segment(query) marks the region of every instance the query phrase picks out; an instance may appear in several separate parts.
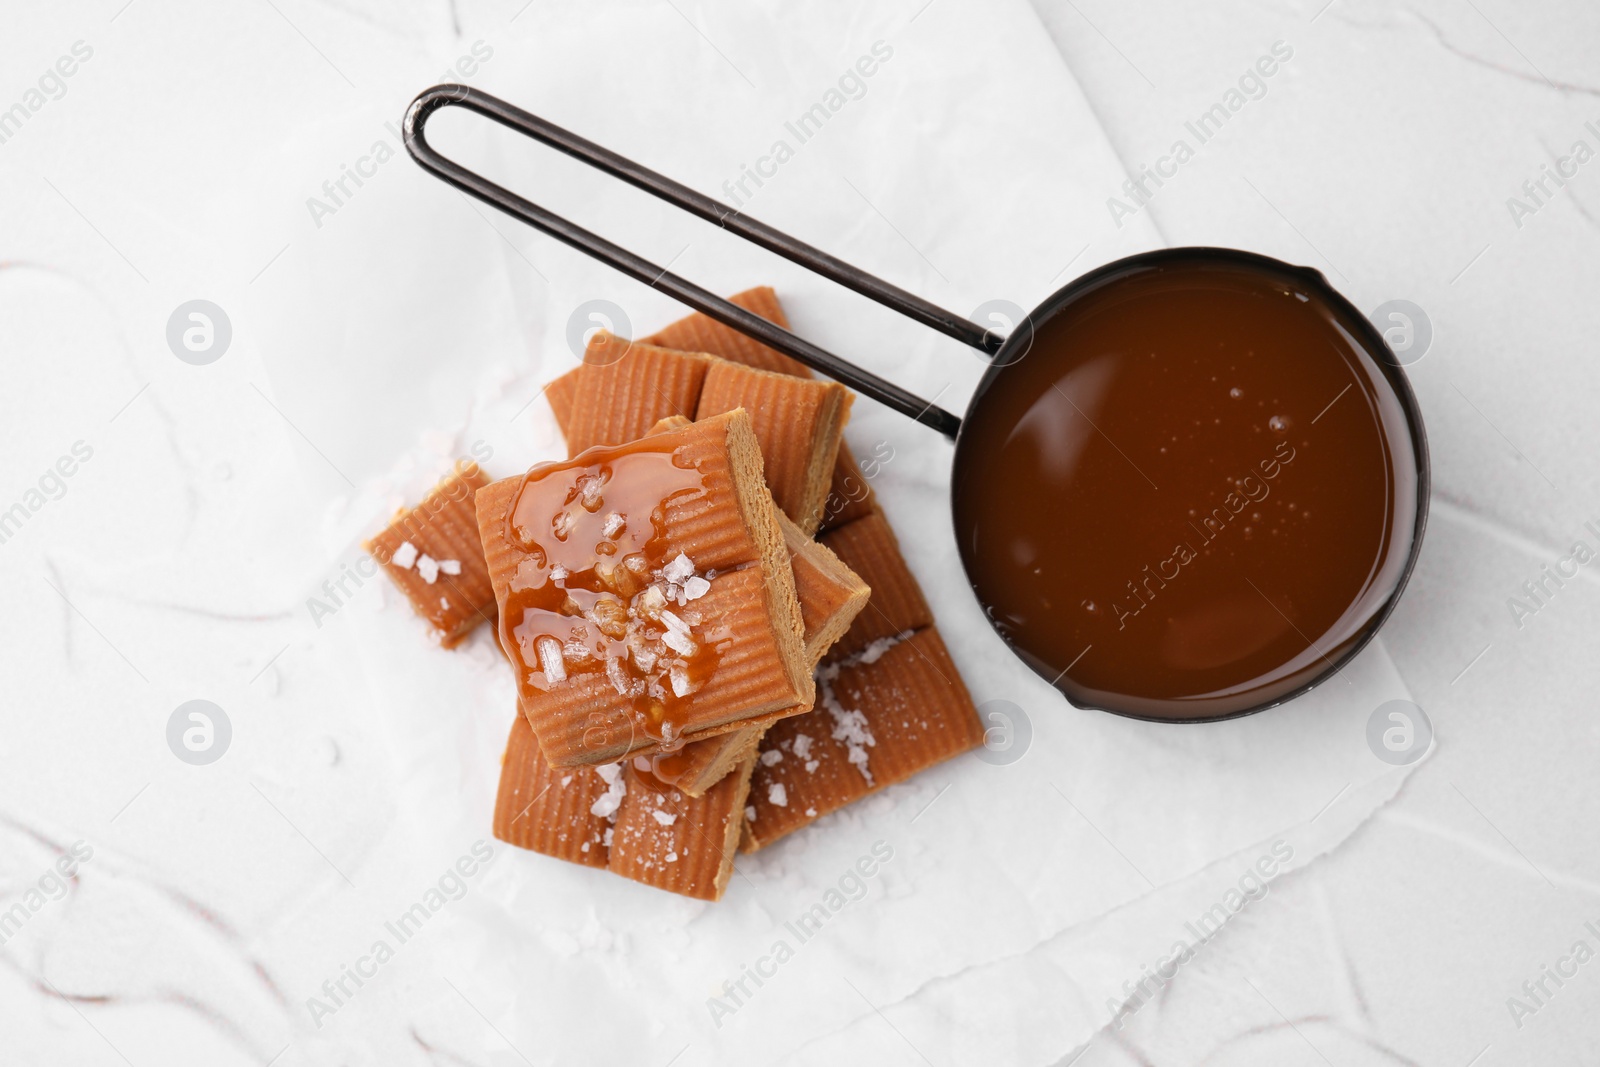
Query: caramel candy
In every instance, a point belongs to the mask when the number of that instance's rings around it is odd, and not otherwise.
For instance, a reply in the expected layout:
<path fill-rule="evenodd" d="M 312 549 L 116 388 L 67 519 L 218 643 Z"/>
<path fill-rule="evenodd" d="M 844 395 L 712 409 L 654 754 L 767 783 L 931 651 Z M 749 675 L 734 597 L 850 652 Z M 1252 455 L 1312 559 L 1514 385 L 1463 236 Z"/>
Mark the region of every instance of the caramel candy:
<path fill-rule="evenodd" d="M 616 445 L 643 437 L 658 420 L 673 415 L 694 416 L 709 361 L 702 355 L 628 341 L 601 329 L 589 341 L 583 364 L 575 372 L 570 409 L 563 427 L 571 457 L 597 445 Z"/>
<path fill-rule="evenodd" d="M 706 371 L 695 416 L 700 419 L 741 407 L 748 411 L 764 457 L 766 478 L 778 507 L 809 536 L 820 526 L 843 430 L 853 397 L 842 385 L 763 371 L 718 359 L 711 362 Z"/>
<path fill-rule="evenodd" d="M 519 713 L 514 720 L 504 756 L 493 822 L 493 836 L 512 845 L 587 866 L 604 868 L 608 861 L 606 832 L 610 827 L 607 818 L 593 814 L 594 805 L 609 791 L 608 783 L 591 767 L 554 769 L 546 762 L 525 716 Z"/>
<path fill-rule="evenodd" d="M 686 351 L 708 353 L 757 369 L 804 378 L 812 378 L 812 372 L 803 364 L 755 340 L 700 313 L 694 313 L 643 339 L 642 343 Z M 785 329 L 789 324 L 775 293 L 770 287 L 758 287 L 730 296 L 729 301 Z"/>
<path fill-rule="evenodd" d="M 871 596 L 864 611 L 857 615 L 849 630 L 827 654 L 833 659 L 855 655 L 875 641 L 911 630 L 918 630 L 933 624 L 931 610 L 900 552 L 897 540 L 885 517 L 879 512 L 825 534 L 820 540 L 871 587 Z"/>
<path fill-rule="evenodd" d="M 826 667 L 820 673 L 817 710 L 778 722 L 766 734 L 752 779 L 743 849 L 757 850 L 822 816 L 983 743 L 984 730 L 970 697 L 935 628 L 929 627 L 901 640 L 884 639 L 856 658 Z"/>
<path fill-rule="evenodd" d="M 489 483 L 476 464 L 461 463 L 456 471 L 440 481 L 415 508 L 400 512 L 388 527 L 365 543 L 366 548 L 410 602 L 415 611 L 436 629 L 445 648 L 459 644 L 479 622 L 494 620 L 495 597 L 478 534 L 474 502 L 476 491 Z"/>
<path fill-rule="evenodd" d="M 579 366 L 562 374 L 547 384 L 545 393 L 558 427 L 564 438 L 568 439 L 579 376 L 584 368 Z"/>
<path fill-rule="evenodd" d="M 841 440 L 838 456 L 832 472 L 829 490 L 822 517 L 820 529 L 825 532 L 843 526 L 872 514 L 878 510 L 874 492 L 856 460 L 847 442 Z"/>
<path fill-rule="evenodd" d="M 804 365 L 702 314 L 695 313 L 677 321 L 644 339 L 645 343 L 708 354 L 758 369 L 812 379 L 812 372 Z M 844 525 L 873 512 L 876 506 L 871 489 L 845 442 L 841 442 L 821 520 L 822 530 Z M 760 287 L 729 297 L 730 301 L 787 329 L 788 321 L 771 287 Z M 564 418 L 558 410 L 557 419 L 564 424 Z M 804 524 L 814 533 L 815 526 Z"/>
<path fill-rule="evenodd" d="M 862 577 L 842 560 L 828 545 L 804 535 L 797 526 L 780 515 L 780 522 L 789 556 L 801 609 L 804 648 L 807 661 L 814 667 L 839 639 L 843 637 L 866 606 L 873 591 Z"/>
<path fill-rule="evenodd" d="M 827 547 L 801 533 L 795 525 L 780 515 L 801 608 L 804 649 L 807 663 L 815 668 L 826 651 L 847 629 L 867 603 L 870 591 L 863 580 L 841 562 Z M 693 798 L 701 795 L 747 754 L 752 753 L 768 727 L 789 713 L 784 711 L 749 723 L 735 731 L 687 745 L 679 753 L 655 756 L 652 767 L 656 776 Z"/>
<path fill-rule="evenodd" d="M 756 758 L 750 751 L 740 764 L 701 796 L 693 799 L 631 766 L 627 773 L 627 794 L 622 798 L 609 853 L 609 870 L 630 879 L 685 896 L 712 901 L 721 898 L 732 872 L 734 856 L 742 836 L 745 805 Z"/>
<path fill-rule="evenodd" d="M 546 757 L 553 766 L 610 763 L 629 753 L 733 731 L 748 719 L 809 705 L 814 691 L 802 647 L 801 614 L 776 509 L 762 478 L 761 458 L 747 414 L 741 410 L 623 445 L 591 448 L 574 460 L 538 466 L 525 475 L 486 486 L 478 499 L 478 523 L 501 614 L 500 640 L 517 670 L 520 702 Z"/>
<path fill-rule="evenodd" d="M 567 435 L 575 402 L 579 374 L 583 368 L 580 365 L 550 381 L 545 387 L 544 395 L 549 405 L 564 439 Z"/>

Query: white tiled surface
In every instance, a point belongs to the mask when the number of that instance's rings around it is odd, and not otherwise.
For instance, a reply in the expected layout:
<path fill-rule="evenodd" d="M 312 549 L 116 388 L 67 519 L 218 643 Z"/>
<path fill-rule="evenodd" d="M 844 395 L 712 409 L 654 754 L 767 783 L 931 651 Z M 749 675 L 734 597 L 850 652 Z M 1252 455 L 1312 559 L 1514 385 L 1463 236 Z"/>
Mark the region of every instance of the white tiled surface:
<path fill-rule="evenodd" d="M 302 200 L 383 127 L 400 103 L 482 38 L 498 42 L 536 24 L 582 70 L 584 48 L 617 51 L 602 87 L 547 97 L 543 110 L 713 193 L 826 72 L 887 26 L 907 67 L 948 74 L 937 108 L 869 94 L 853 114 L 855 140 L 803 158 L 756 205 L 775 224 L 829 237 L 828 248 L 960 309 L 994 295 L 1035 301 L 1080 250 L 1073 271 L 1155 243 L 1234 245 L 1317 266 L 1362 308 L 1405 297 L 1428 311 L 1436 341 L 1411 374 L 1428 420 L 1435 502 L 1421 565 L 1384 641 L 1408 689 L 1433 718 L 1439 747 L 1353 835 L 1246 907 L 1120 1030 L 1045 1024 L 1106 1017 L 1098 1005 L 1051 1001 L 1148 956 L 1140 938 L 1186 910 L 1178 882 L 1017 954 L 933 979 L 879 1014 L 855 1004 L 852 1025 L 763 1051 L 789 1062 L 1176 1064 L 1558 1064 L 1600 1060 L 1600 962 L 1587 962 L 1518 1026 L 1506 1001 L 1600 928 L 1595 639 L 1600 608 L 1590 567 L 1518 628 L 1506 602 L 1600 518 L 1595 466 L 1596 160 L 1518 228 L 1505 202 L 1580 137 L 1600 152 L 1596 8 L 1492 3 L 1115 4 L 1091 0 L 986 8 L 953 0 L 876 6 L 839 20 L 839 43 L 801 19 L 736 5 L 626 4 L 615 12 L 459 2 L 193 4 L 113 0 L 72 9 L 16 11 L 0 44 L 0 106 L 8 106 L 79 39 L 95 53 L 0 151 L 1 508 L 81 439 L 94 455 L 0 552 L 7 622 L 0 738 L 0 903 L 9 908 L 73 840 L 97 849 L 68 897 L 47 903 L 0 951 L 6 1063 L 514 1063 L 572 1054 L 517 967 L 537 960 L 552 988 L 600 981 L 586 953 L 627 954 L 598 926 L 556 951 L 504 910 L 553 906 L 537 866 L 509 867 L 324 1031 L 307 1026 L 305 1003 L 379 914 L 403 909 L 418 880 L 465 850 L 484 799 L 504 724 L 492 716 L 460 733 L 428 712 L 376 702 L 349 619 L 311 640 L 302 606 L 360 520 L 328 521 L 325 502 L 387 471 L 421 425 L 454 425 L 492 365 L 547 378 L 526 352 L 559 349 L 566 310 L 603 282 L 505 223 L 498 237 L 460 205 L 406 213 L 427 181 L 402 157 L 308 240 Z M 843 299 L 779 269 L 800 325 L 839 349 L 874 351 L 918 389 L 969 388 L 977 364 L 866 309 L 843 326 L 830 312 Z M 1152 162 L 1277 41 L 1293 58 L 1121 231 L 1099 202 L 1120 192 L 1115 168 Z M 228 356 L 198 374 L 166 353 L 164 322 L 181 300 L 225 292 L 238 337 Z M 209 774 L 175 761 L 162 739 L 170 709 L 200 694 L 226 704 L 235 750 Z M 559 188 L 666 262 L 687 239 L 637 203 L 558 171 Z M 384 293 L 407 285 L 404 246 L 439 248 L 425 270 L 448 316 L 391 314 Z M 937 457 L 894 467 L 884 495 L 903 528 L 940 484 Z M 719 289 L 750 283 L 750 261 L 695 244 L 676 268 Z M 717 1063 L 716 1046 L 679 1040 L 669 1020 L 645 1062 Z M 671 63 L 691 83 L 726 86 L 713 114 L 675 107 Z M 1009 197 L 968 204 L 988 168 L 1038 166 Z M 1066 714 L 1041 725 L 1041 744 L 1072 759 L 1074 729 L 1118 736 Z M 952 797 L 969 813 L 1017 796 L 970 775 Z M 975 628 L 962 663 L 981 692 L 999 685 Z M 939 146 L 986 106 L 1005 137 Z M 1127 876 L 1080 833 L 1085 882 Z M 843 163 L 887 209 L 876 215 L 828 176 Z M 792 883 L 816 854 L 793 853 L 752 874 Z M 946 564 L 938 537 L 909 547 L 926 581 Z M 484 84 L 569 84 L 485 63 Z M 960 592 L 931 580 L 947 628 L 962 626 Z M 626 290 L 641 322 L 669 318 L 671 303 Z M 891 415 L 861 411 L 859 432 L 899 434 Z M 466 662 L 432 682 L 448 695 L 475 679 Z M 436 977 L 467 960 L 471 1000 Z M 893 963 L 867 961 L 860 977 L 892 984 Z M 351 353 L 394 352 L 379 378 Z M 670 154 L 685 127 L 703 130 L 695 153 Z M 663 49 L 640 49 L 618 19 L 661 39 Z M 1028 143 L 1021 98 L 1045 101 Z M 530 427 L 505 452 L 550 444 Z M 735 65 L 766 90 L 745 95 Z"/>

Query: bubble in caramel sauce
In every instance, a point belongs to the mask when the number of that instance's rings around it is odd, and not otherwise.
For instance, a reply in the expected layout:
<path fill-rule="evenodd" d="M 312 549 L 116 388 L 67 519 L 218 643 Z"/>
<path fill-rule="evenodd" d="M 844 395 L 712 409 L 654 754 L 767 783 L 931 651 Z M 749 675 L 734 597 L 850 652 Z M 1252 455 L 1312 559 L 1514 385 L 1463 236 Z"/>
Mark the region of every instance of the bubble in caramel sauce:
<path fill-rule="evenodd" d="M 500 624 L 502 641 L 528 685 L 543 690 L 570 683 L 574 676 L 600 674 L 633 711 L 632 727 L 670 753 L 683 745 L 677 709 L 710 678 L 728 635 L 712 620 L 702 619 L 694 603 L 711 588 L 685 555 L 668 559 L 664 535 L 668 507 L 701 498 L 707 493 L 700 472 L 684 460 L 668 437 L 590 450 L 565 463 L 537 466 L 527 473 L 506 517 L 507 538 L 528 553 L 514 574 Z"/>
<path fill-rule="evenodd" d="M 957 542 L 976 595 L 1018 655 L 1076 704 L 1158 719 L 1218 719 L 1269 705 L 1303 689 L 1356 650 L 1398 595 L 1421 522 L 1420 457 L 1397 372 L 1359 341 L 1366 327 L 1349 309 L 1331 304 L 1301 271 L 1185 251 L 1103 276 L 1036 319 L 1027 358 L 990 370 L 961 430 L 952 480 Z"/>

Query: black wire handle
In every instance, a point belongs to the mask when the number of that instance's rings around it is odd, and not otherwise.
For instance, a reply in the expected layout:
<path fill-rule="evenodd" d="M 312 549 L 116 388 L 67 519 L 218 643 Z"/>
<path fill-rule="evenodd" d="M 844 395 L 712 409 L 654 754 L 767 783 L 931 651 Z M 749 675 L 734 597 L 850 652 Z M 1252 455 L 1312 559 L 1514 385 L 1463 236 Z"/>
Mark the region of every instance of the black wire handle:
<path fill-rule="evenodd" d="M 446 106 L 464 107 L 578 159 L 876 301 L 979 350 L 994 354 L 1003 338 L 663 176 L 482 91 L 458 84 L 441 84 L 423 91 L 411 104 L 403 121 L 407 150 L 422 167 L 449 184 L 713 318 L 952 438 L 960 427 L 960 418 L 736 305 L 540 207 L 437 153 L 427 142 L 423 128 L 430 115 Z"/>

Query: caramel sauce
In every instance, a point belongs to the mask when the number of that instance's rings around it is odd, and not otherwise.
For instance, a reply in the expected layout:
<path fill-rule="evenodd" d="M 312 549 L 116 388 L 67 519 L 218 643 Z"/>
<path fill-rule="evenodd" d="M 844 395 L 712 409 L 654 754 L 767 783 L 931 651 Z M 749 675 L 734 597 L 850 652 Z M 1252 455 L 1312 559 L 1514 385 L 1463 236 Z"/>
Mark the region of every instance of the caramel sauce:
<path fill-rule="evenodd" d="M 954 475 L 954 524 L 968 575 L 994 626 L 1031 666 L 1077 704 L 1158 719 L 1209 719 L 1243 713 L 1287 698 L 1339 664 L 1364 642 L 1400 590 L 1419 525 L 1419 457 L 1395 376 L 1363 344 L 1365 324 L 1325 300 L 1303 272 L 1247 265 L 1195 251 L 1110 273 L 1048 312 L 1020 360 L 990 372 L 961 434 Z"/>
<path fill-rule="evenodd" d="M 727 636 L 712 619 L 702 619 L 694 600 L 682 605 L 664 597 L 665 535 L 668 506 L 707 495 L 701 473 L 683 457 L 668 435 L 622 445 L 591 448 L 570 461 L 533 467 L 525 477 L 506 515 L 506 539 L 527 553 L 510 580 L 508 599 L 500 619 L 501 639 L 526 685 L 543 692 L 571 683 L 575 676 L 600 673 L 617 692 L 617 702 L 631 711 L 630 728 L 672 752 L 683 744 L 683 707 L 713 674 Z M 596 745 L 613 745 L 613 722 L 594 721 Z M 553 673 L 545 657 L 559 646 L 561 666 Z M 669 623 L 672 616 L 687 625 L 687 633 Z"/>

